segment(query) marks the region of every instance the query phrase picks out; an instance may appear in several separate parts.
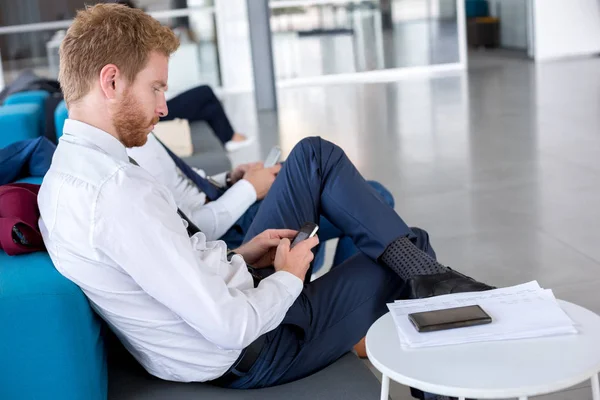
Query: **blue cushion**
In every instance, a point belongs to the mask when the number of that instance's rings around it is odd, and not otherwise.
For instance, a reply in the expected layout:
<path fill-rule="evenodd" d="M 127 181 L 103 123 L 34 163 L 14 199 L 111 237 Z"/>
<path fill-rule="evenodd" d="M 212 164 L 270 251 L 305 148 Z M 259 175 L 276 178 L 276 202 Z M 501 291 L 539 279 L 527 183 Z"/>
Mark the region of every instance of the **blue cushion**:
<path fill-rule="evenodd" d="M 5 147 L 15 142 L 23 140 L 36 138 L 42 135 L 42 126 L 40 114 L 43 114 L 43 107 L 38 104 L 28 103 L 23 104 L 17 104 L 7 105 L 0 107 L 0 148 Z"/>
<path fill-rule="evenodd" d="M 44 102 L 50 96 L 49 92 L 42 90 L 37 90 L 35 91 L 30 91 L 20 92 L 10 95 L 5 99 L 4 104 L 5 105 L 17 104 L 30 103 L 38 104 L 43 106 Z"/>
<path fill-rule="evenodd" d="M 42 252 L 10 257 L 0 250 L 0 318 L 2 322 L 0 332 L 0 399 L 51 399 L 74 400 L 84 399 L 105 400 L 107 395 L 107 378 L 106 359 L 99 318 L 93 313 L 85 296 L 78 287 L 60 274 L 54 267 L 47 253 Z"/>
<path fill-rule="evenodd" d="M 56 135 L 57 140 L 62 136 L 64 124 L 66 119 L 68 119 L 68 111 L 64 99 L 57 107 L 54 112 L 54 116 Z"/>
<path fill-rule="evenodd" d="M 44 136 L 33 139 L 30 139 L 17 142 L 0 149 L 0 185 L 8 184 L 20 178 L 33 177 L 44 177 L 50 168 L 56 145 Z"/>
<path fill-rule="evenodd" d="M 41 177 L 28 177 L 15 181 L 18 183 L 27 183 L 41 185 L 43 180 L 43 178 Z"/>
<path fill-rule="evenodd" d="M 465 10 L 467 18 L 484 17 L 489 16 L 489 3 L 485 0 L 465 0 Z"/>
<path fill-rule="evenodd" d="M 19 92 L 11 95 L 6 98 L 3 105 L 24 104 L 28 103 L 37 104 L 44 110 L 45 106 L 46 99 L 50 96 L 49 92 L 42 90 L 38 90 L 32 91 Z M 41 112 L 40 115 L 40 121 L 42 128 L 45 124 L 45 113 Z"/>

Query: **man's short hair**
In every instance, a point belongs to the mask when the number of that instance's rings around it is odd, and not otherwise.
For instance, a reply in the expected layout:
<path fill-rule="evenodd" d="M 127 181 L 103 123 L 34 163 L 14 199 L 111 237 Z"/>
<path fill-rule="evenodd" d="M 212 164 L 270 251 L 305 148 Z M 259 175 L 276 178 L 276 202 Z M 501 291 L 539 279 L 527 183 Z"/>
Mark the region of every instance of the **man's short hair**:
<path fill-rule="evenodd" d="M 171 29 L 162 25 L 155 19 L 141 10 L 118 4 L 98 4 L 78 12 L 60 47 L 60 62 L 59 79 L 67 106 L 78 101 L 89 92 L 103 67 L 109 64 L 115 64 L 128 81 L 133 82 L 138 73 L 145 67 L 151 52 L 156 51 L 168 57 L 179 47 L 179 41 Z"/>

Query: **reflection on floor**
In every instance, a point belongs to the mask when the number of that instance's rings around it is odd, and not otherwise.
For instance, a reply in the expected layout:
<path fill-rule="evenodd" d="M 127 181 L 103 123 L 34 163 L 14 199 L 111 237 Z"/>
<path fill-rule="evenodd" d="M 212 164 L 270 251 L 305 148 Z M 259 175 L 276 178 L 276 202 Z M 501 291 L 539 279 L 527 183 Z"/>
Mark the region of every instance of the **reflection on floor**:
<path fill-rule="evenodd" d="M 391 190 L 396 199 L 396 209 L 408 223 L 427 229 L 440 260 L 454 268 L 495 285 L 510 285 L 537 279 L 542 286 L 554 289 L 556 297 L 575 302 L 600 314 L 600 229 L 600 164 L 597 159 L 600 152 L 600 100 L 597 89 L 600 85 L 600 59 L 557 62 L 537 65 L 520 59 L 494 60 L 475 54 L 467 77 L 409 80 L 396 83 L 290 88 L 279 91 L 279 132 L 269 115 L 261 115 L 261 124 L 257 123 L 251 95 L 229 96 L 225 102 L 239 129 L 260 137 L 260 143 L 252 152 L 236 154 L 236 160 L 263 158 L 270 147 L 278 141 L 288 153 L 297 141 L 309 135 L 321 135 L 344 148 L 366 178 L 379 180 Z M 543 397 L 547 399 L 590 399 L 590 388 L 584 384 L 564 392 Z M 409 399 L 408 389 L 393 383 L 393 399 Z"/>

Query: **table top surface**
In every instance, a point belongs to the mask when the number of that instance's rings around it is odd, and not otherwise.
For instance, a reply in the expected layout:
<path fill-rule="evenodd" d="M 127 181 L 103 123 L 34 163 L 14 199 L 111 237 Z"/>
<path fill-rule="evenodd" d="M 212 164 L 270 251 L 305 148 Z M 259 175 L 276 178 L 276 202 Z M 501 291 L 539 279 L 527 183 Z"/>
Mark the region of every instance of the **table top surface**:
<path fill-rule="evenodd" d="M 432 393 L 461 397 L 485 399 L 541 395 L 565 389 L 588 379 L 600 370 L 600 316 L 582 307 L 563 301 L 558 302 L 575 323 L 578 334 L 532 339 L 489 342 L 415 349 L 402 347 L 392 318 L 389 313 L 378 319 L 368 331 L 366 341 L 367 353 L 372 364 L 381 372 L 394 381 Z"/>

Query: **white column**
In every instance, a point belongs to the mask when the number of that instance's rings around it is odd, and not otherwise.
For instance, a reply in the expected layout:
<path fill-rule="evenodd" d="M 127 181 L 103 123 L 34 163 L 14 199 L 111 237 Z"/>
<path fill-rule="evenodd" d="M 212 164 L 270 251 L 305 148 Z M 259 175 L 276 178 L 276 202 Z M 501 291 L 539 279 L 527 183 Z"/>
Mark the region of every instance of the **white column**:
<path fill-rule="evenodd" d="M 458 38 L 459 58 L 459 62 L 462 68 L 466 70 L 468 61 L 467 54 L 467 44 L 466 21 L 466 17 L 465 4 L 464 0 L 456 0 L 456 10 L 457 26 Z"/>
<path fill-rule="evenodd" d="M 223 89 L 228 90 L 253 90 L 253 74 L 249 36 L 248 18 L 246 0 L 215 0 L 216 25 L 221 76 Z"/>

